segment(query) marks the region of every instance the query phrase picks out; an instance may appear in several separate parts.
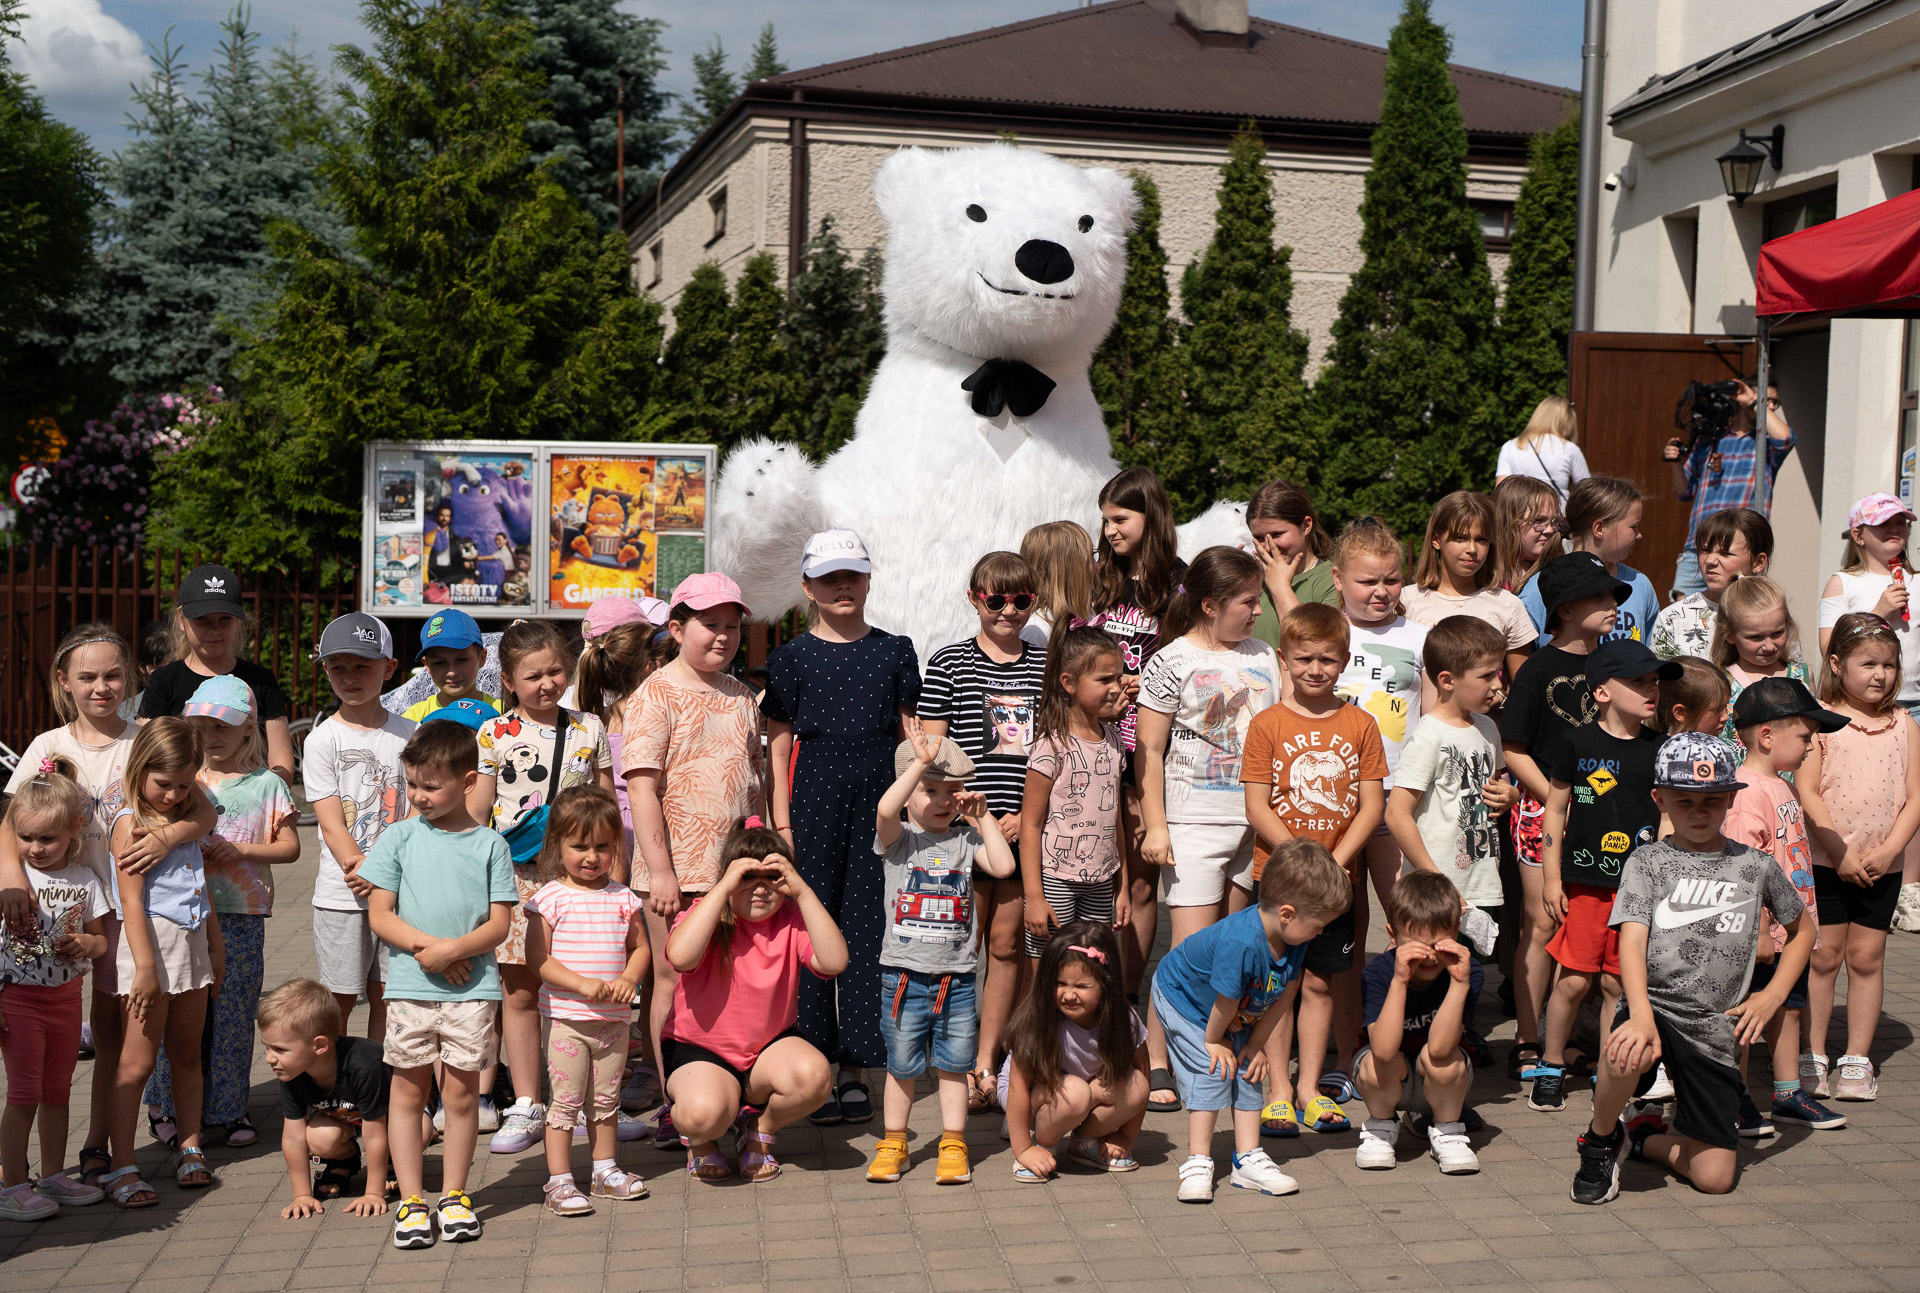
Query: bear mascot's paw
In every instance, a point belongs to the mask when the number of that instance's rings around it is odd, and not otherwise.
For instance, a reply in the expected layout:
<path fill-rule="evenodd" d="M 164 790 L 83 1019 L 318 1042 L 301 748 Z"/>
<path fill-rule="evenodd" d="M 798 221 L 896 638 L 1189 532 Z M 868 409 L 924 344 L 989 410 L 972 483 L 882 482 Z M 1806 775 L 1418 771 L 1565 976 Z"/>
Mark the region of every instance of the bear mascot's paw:
<path fill-rule="evenodd" d="M 1246 521 L 1247 503 L 1221 500 L 1184 525 L 1177 527 L 1177 551 L 1181 559 L 1190 562 L 1203 550 L 1212 546 L 1226 546 L 1252 551 L 1253 541 Z"/>
<path fill-rule="evenodd" d="M 757 437 L 740 443 L 729 455 L 717 481 L 714 504 L 714 552 L 710 568 L 727 572 L 737 583 L 757 617 L 773 619 L 804 600 L 800 585 L 800 556 L 808 536 L 826 527 L 818 494 L 814 467 L 797 447 Z"/>

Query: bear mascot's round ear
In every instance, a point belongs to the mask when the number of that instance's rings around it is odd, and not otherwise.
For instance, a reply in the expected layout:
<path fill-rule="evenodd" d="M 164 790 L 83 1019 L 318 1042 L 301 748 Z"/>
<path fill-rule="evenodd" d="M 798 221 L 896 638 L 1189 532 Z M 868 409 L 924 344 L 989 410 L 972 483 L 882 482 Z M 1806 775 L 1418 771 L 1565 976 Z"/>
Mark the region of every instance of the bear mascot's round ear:
<path fill-rule="evenodd" d="M 891 226 L 903 218 L 916 198 L 923 200 L 929 187 L 942 172 L 940 156 L 929 150 L 916 147 L 906 147 L 896 151 L 884 161 L 875 174 L 873 189 L 876 203 L 884 221 Z"/>
<path fill-rule="evenodd" d="M 1132 231 L 1138 215 L 1140 201 L 1132 179 L 1125 174 L 1108 168 L 1086 168 L 1084 173 L 1103 198 L 1122 219 L 1122 226 L 1117 232 L 1124 236 Z"/>

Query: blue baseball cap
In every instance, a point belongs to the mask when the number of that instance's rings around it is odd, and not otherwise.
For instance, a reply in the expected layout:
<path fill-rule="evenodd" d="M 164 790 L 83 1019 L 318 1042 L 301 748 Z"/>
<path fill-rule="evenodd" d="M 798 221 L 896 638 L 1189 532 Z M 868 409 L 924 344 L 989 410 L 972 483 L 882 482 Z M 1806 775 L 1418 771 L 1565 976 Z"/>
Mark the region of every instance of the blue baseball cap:
<path fill-rule="evenodd" d="M 442 720 L 454 722 L 476 732 L 482 724 L 501 715 L 494 706 L 471 697 L 456 700 L 429 713 L 422 722 Z"/>
<path fill-rule="evenodd" d="M 219 675 L 207 678 L 199 684 L 182 711 L 183 717 L 209 717 L 231 726 L 242 726 L 253 714 L 252 692 L 248 685 L 232 675 Z"/>
<path fill-rule="evenodd" d="M 423 658 L 427 650 L 435 648 L 458 649 L 483 646 L 483 640 L 476 622 L 465 612 L 458 609 L 447 609 L 438 612 L 427 621 L 422 631 L 420 649 L 415 660 Z"/>

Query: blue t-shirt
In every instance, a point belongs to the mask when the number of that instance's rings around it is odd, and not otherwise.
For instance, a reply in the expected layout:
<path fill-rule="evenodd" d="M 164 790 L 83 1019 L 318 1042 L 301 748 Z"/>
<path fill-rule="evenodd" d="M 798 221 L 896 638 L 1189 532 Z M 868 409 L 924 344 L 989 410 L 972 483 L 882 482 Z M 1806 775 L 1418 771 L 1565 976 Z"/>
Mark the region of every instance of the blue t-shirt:
<path fill-rule="evenodd" d="M 1410 979 L 1407 985 L 1403 1019 L 1402 1053 L 1411 1056 L 1425 1047 L 1432 1023 L 1451 987 L 1451 976 L 1443 971 L 1437 978 L 1425 984 Z M 1363 1015 L 1361 1045 L 1369 1045 L 1367 1031 L 1380 1015 L 1394 975 L 1396 953 L 1390 948 L 1369 959 L 1362 973 Z M 1467 996 L 1463 1008 L 1463 1042 L 1480 1040 L 1473 1027 L 1475 1007 L 1482 988 L 1484 976 L 1482 965 L 1477 961 L 1470 961 Z"/>
<path fill-rule="evenodd" d="M 1228 1031 L 1230 1035 L 1246 1029 L 1278 1001 L 1289 984 L 1301 973 L 1307 945 L 1289 946 L 1280 958 L 1273 955 L 1258 906 L 1241 910 L 1186 938 L 1165 955 L 1156 969 L 1155 982 L 1167 1000 L 1190 1022 L 1204 1027 L 1218 997 L 1238 998 L 1240 1009 Z"/>
<path fill-rule="evenodd" d="M 486 920 L 491 902 L 517 903 L 510 850 L 498 832 L 480 826 L 457 834 L 435 828 L 424 818 L 412 817 L 385 829 L 364 860 L 358 874 L 373 886 L 396 893 L 396 915 L 422 933 L 439 938 L 457 938 L 471 933 Z M 457 986 L 420 968 L 410 951 L 392 947 L 385 989 L 387 999 L 438 1001 L 498 999 L 501 983 L 492 951 L 473 956 L 469 980 Z"/>
<path fill-rule="evenodd" d="M 1623 563 L 1619 563 L 1616 576 L 1631 587 L 1629 597 L 1620 605 L 1616 628 L 1601 638 L 1601 643 L 1617 640 L 1649 641 L 1654 621 L 1662 606 L 1647 576 Z M 1538 589 L 1538 574 L 1527 581 L 1520 593 L 1521 600 L 1541 635 L 1536 643 L 1536 650 L 1549 644 L 1552 635 L 1547 632 L 1544 602 Z"/>
<path fill-rule="evenodd" d="M 143 874 L 146 909 L 150 916 L 165 919 L 188 931 L 198 930 L 210 914 L 201 844 L 197 839 L 173 848 L 155 865 Z M 123 817 L 136 817 L 132 809 L 123 809 L 114 819 L 113 826 Z"/>

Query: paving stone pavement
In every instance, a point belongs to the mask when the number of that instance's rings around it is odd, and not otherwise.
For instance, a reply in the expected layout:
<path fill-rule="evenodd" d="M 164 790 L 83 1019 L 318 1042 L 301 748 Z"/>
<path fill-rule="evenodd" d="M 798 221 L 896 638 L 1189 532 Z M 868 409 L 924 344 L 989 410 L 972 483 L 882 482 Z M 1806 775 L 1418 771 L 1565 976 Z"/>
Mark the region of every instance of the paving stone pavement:
<path fill-rule="evenodd" d="M 1909 1021 L 1920 1019 L 1920 937 L 1894 933 L 1888 952 L 1885 1011 L 1873 1057 L 1883 1066 L 1878 1102 L 1843 1105 L 1851 1125 L 1834 1133 L 1793 1132 L 1744 1148 L 1737 1192 L 1713 1199 L 1641 1164 L 1627 1164 L 1621 1197 L 1605 1208 L 1578 1207 L 1567 1198 L 1587 1093 L 1576 1089 L 1562 1114 L 1533 1113 L 1503 1076 L 1481 1075 L 1473 1096 L 1488 1125 L 1475 1141 L 1484 1168 L 1476 1177 L 1442 1177 L 1406 1134 L 1397 1171 L 1363 1174 L 1353 1164 L 1354 1133 L 1266 1142 L 1301 1191 L 1279 1200 L 1222 1187 L 1212 1207 L 1179 1204 L 1173 1194 L 1184 1115 L 1151 1115 L 1138 1150 L 1142 1171 L 1112 1176 L 1072 1171 L 1044 1186 L 1016 1184 L 996 1116 L 972 1119 L 973 1184 L 936 1188 L 932 1160 L 939 1129 L 930 1092 L 915 1105 L 914 1167 L 899 1185 L 872 1185 L 863 1178 L 878 1127 L 788 1130 L 778 1148 L 787 1170 L 771 1184 L 710 1186 L 688 1181 L 678 1159 L 641 1144 L 621 1146 L 623 1164 L 648 1176 L 653 1197 L 565 1220 L 541 1210 L 542 1152 L 478 1156 L 472 1192 L 487 1231 L 480 1242 L 396 1252 L 385 1217 L 280 1220 L 287 1197 L 274 1082 L 256 1059 L 253 1108 L 261 1141 L 246 1150 L 212 1149 L 217 1186 L 195 1194 L 161 1183 L 159 1207 L 127 1213 L 102 1203 L 36 1225 L 0 1222 L 0 1289 L 220 1293 L 302 1289 L 455 1289 L 470 1293 L 711 1288 L 980 1290 L 1062 1286 L 1116 1289 L 1238 1284 L 1306 1291 L 1518 1286 L 1560 1293 L 1920 1289 L 1920 1082 Z M 267 942 L 268 986 L 312 970 L 309 861 L 286 869 Z M 90 1063 L 75 1073 L 73 1149 L 84 1132 Z M 151 1144 L 140 1159 L 156 1182 L 165 1152 Z"/>

